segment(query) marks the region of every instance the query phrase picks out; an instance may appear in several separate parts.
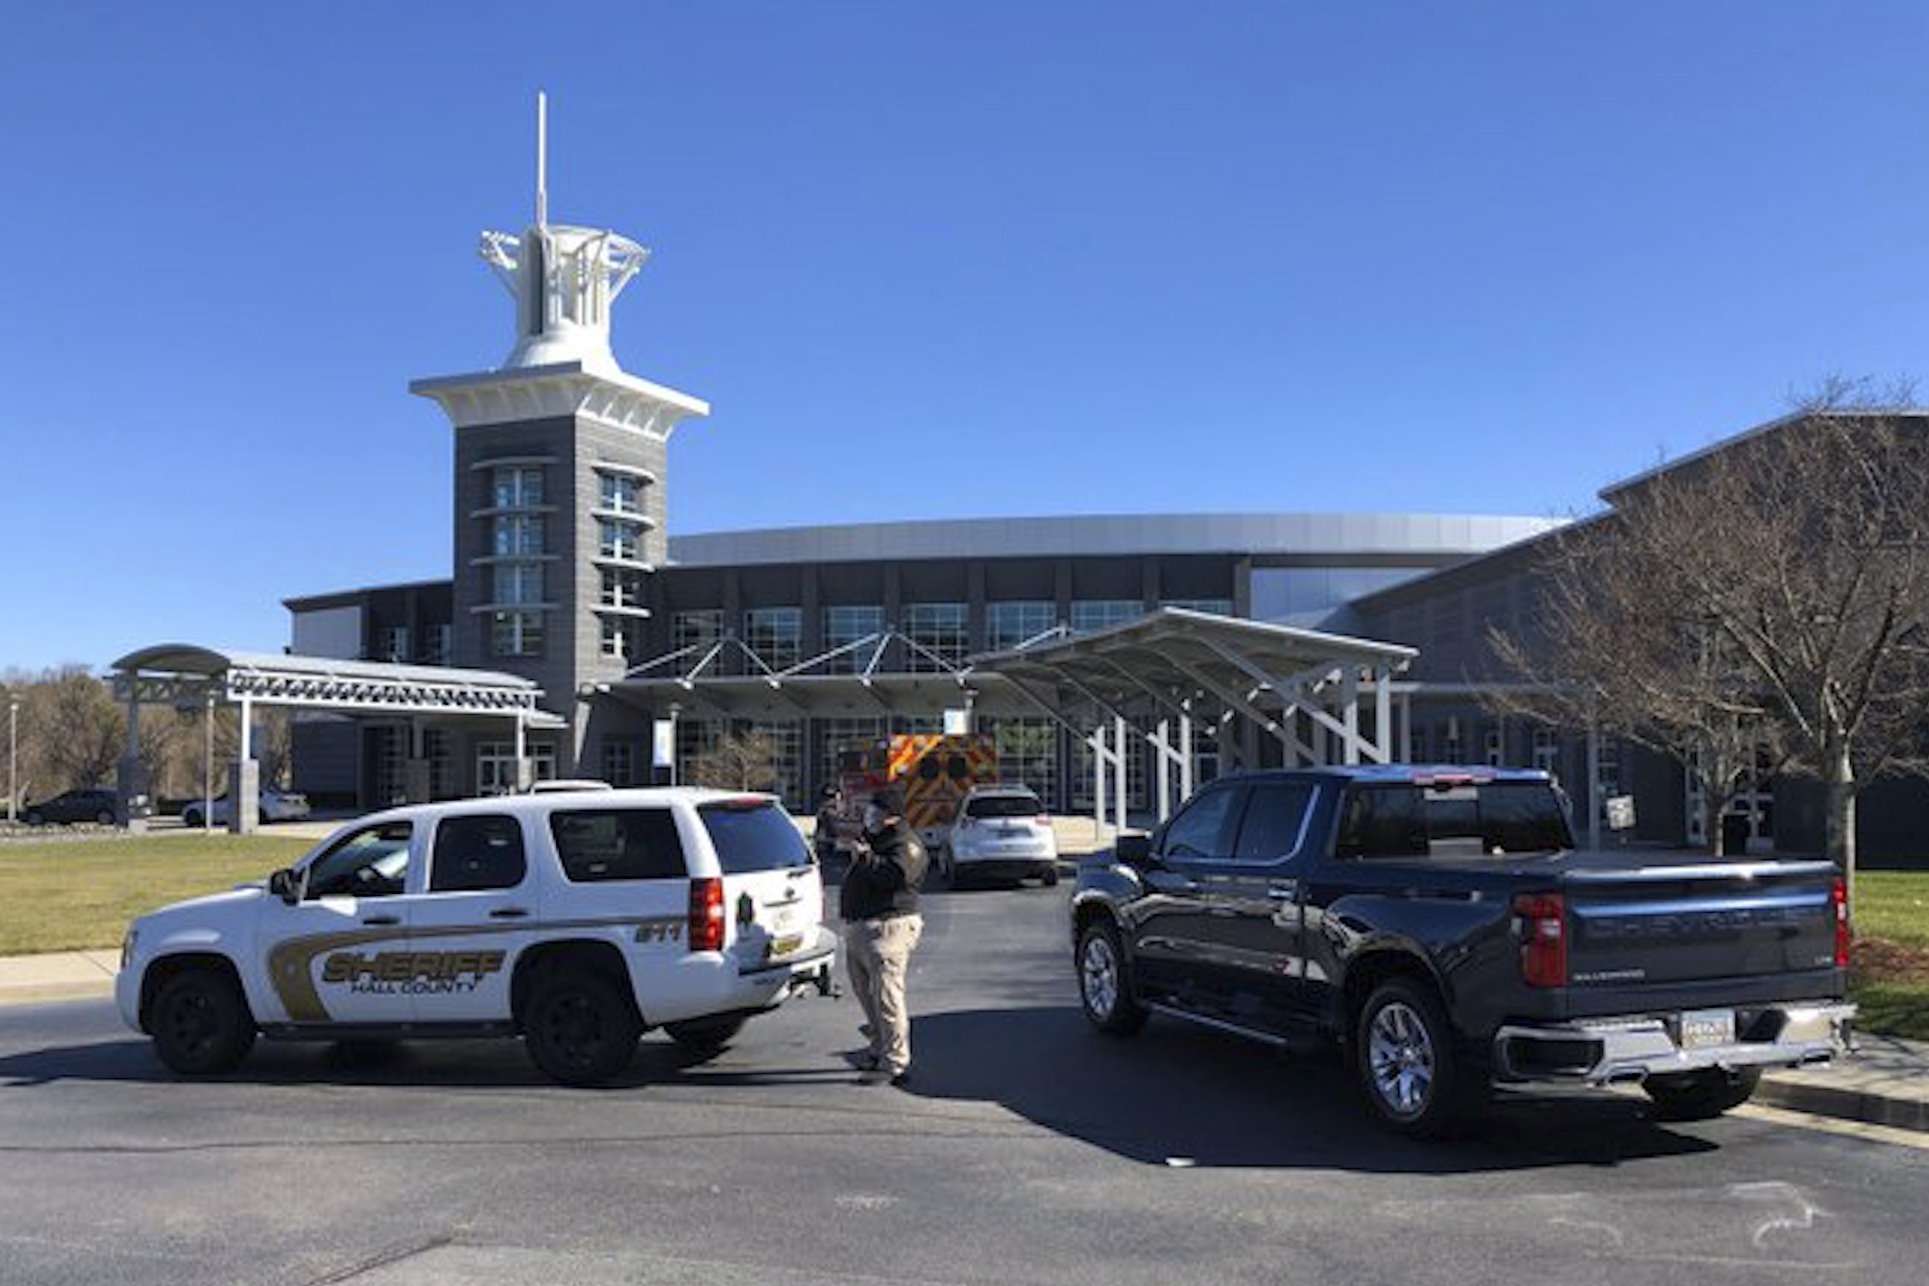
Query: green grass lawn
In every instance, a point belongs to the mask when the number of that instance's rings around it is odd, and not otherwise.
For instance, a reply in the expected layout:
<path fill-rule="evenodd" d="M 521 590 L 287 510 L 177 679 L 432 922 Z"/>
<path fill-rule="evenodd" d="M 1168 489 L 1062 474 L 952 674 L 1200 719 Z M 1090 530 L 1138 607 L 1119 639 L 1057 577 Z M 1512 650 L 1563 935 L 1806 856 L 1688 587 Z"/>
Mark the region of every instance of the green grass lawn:
<path fill-rule="evenodd" d="M 1929 872 L 1913 871 L 1858 872 L 1856 883 L 1855 929 L 1858 943 L 1882 943 L 1886 949 L 1875 955 L 1875 967 L 1857 969 L 1852 976 L 1852 995 L 1860 1007 L 1857 1024 L 1862 1030 L 1929 1041 Z"/>
<path fill-rule="evenodd" d="M 79 838 L 50 841 L 10 841 L 0 844 L 0 955 L 117 947 L 131 918 L 165 904 L 259 879 L 300 856 L 315 841 L 290 837 L 215 835 Z"/>
<path fill-rule="evenodd" d="M 1882 871 L 1878 872 L 1858 872 L 1856 879 L 1857 904 L 1854 909 L 1855 930 L 1858 935 L 1878 938 L 1904 946 L 1929 949 L 1929 872 Z"/>

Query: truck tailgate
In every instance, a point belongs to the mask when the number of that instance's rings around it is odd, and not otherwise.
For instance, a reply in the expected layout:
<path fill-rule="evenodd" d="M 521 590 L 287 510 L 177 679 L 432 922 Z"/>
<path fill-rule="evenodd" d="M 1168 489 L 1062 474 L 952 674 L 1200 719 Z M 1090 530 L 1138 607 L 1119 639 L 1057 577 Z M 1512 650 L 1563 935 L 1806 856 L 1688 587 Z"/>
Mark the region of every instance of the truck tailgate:
<path fill-rule="evenodd" d="M 1569 979 L 1575 990 L 1743 978 L 1826 969 L 1834 964 L 1836 912 L 1832 894 L 1835 868 L 1827 862 L 1709 862 L 1613 869 L 1570 868 L 1564 880 L 1569 920 Z"/>

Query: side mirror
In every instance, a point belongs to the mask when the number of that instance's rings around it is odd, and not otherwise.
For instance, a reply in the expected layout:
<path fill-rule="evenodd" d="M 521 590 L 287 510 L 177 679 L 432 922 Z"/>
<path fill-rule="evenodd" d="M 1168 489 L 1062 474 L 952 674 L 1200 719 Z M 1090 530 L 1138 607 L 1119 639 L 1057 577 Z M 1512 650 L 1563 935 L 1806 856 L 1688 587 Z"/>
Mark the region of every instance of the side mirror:
<path fill-rule="evenodd" d="M 1115 843 L 1114 856 L 1119 863 L 1130 866 L 1143 866 L 1151 864 L 1151 837 L 1145 833 L 1125 832 L 1118 836 Z"/>
<path fill-rule="evenodd" d="M 292 906 L 299 902 L 301 895 L 301 883 L 295 872 L 289 867 L 274 871 L 269 877 L 267 887 L 269 893 L 280 898 L 284 903 Z"/>

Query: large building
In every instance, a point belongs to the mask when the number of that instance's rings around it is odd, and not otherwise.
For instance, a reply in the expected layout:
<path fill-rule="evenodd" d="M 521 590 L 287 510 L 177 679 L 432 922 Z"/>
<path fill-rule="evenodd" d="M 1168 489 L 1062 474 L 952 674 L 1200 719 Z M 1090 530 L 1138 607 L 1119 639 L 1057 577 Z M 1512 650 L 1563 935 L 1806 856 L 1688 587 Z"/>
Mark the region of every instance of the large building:
<path fill-rule="evenodd" d="M 1531 627 L 1540 557 L 1557 522 L 1530 517 L 1321 513 L 1112 515 L 840 525 L 671 536 L 666 526 L 674 428 L 709 412 L 702 400 L 623 372 L 610 345 L 611 308 L 649 253 L 613 231 L 549 223 L 540 181 L 535 219 L 520 236 L 484 233 L 481 254 L 511 293 L 514 343 L 496 369 L 417 381 L 411 391 L 438 403 L 453 430 L 454 562 L 449 579 L 293 597 L 291 654 L 386 665 L 452 667 L 539 692 L 530 718 L 478 720 L 429 711 L 308 713 L 296 727 L 296 785 L 318 799 L 363 806 L 509 789 L 532 777 L 596 777 L 622 786 L 677 778 L 725 735 L 761 734 L 775 751 L 771 786 L 800 808 L 834 778 L 838 751 L 962 720 L 997 739 L 1003 775 L 1031 783 L 1058 810 L 1085 810 L 1124 787 L 1118 812 L 1159 816 L 1173 800 L 1164 769 L 1179 756 L 1189 782 L 1228 768 L 1357 756 L 1549 768 L 1597 821 L 1609 796 L 1634 795 L 1642 840 L 1701 843 L 1693 782 L 1679 764 L 1618 742 L 1499 716 L 1484 695 L 1505 681 L 1488 647 L 1488 629 Z M 1290 627 L 1315 663 L 1284 683 L 1216 638 L 1192 640 L 1225 661 L 1237 682 L 1214 684 L 1180 657 L 1162 672 L 1202 698 L 1180 754 L 1154 715 L 1125 713 L 1066 668 L 1044 693 L 992 658 L 1125 630 L 1113 655 L 1098 645 L 1083 663 L 1119 671 L 1117 693 L 1154 687 L 1127 659 L 1133 626 L 1164 608 Z M 1812 788 L 1764 779 L 1738 799 L 1753 847 L 1820 848 L 1820 810 Z M 1920 791 L 1878 783 L 1862 818 L 1869 852 L 1907 845 Z M 1336 692 L 1350 703 L 1375 688 L 1376 705 L 1320 708 Z"/>

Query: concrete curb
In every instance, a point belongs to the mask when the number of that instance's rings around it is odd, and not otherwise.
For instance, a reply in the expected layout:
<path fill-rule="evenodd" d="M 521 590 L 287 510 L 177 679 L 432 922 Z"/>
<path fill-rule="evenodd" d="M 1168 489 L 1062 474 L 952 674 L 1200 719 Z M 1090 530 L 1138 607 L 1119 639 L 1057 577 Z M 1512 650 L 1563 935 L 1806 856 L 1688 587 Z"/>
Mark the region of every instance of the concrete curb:
<path fill-rule="evenodd" d="M 1765 1076 L 1751 1102 L 1810 1115 L 1929 1133 L 1929 1103 L 1919 1093 L 1913 1098 L 1849 1087 L 1794 1082 L 1774 1075 Z"/>

